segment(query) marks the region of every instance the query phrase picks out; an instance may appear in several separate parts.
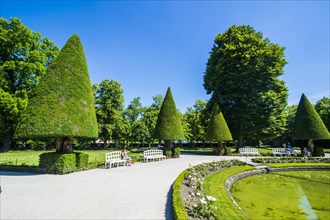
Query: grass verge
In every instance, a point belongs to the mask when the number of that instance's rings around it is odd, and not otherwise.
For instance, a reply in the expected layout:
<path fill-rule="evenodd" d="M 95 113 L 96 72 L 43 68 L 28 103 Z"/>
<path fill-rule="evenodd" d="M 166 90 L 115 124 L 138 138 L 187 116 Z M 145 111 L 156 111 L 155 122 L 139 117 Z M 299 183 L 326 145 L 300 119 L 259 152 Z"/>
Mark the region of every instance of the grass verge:
<path fill-rule="evenodd" d="M 253 167 L 247 166 L 239 166 L 235 167 L 232 167 L 221 170 L 217 172 L 206 177 L 204 184 L 205 194 L 210 195 L 216 198 L 216 200 L 214 204 L 217 208 L 215 215 L 216 219 L 236 219 L 240 220 L 242 219 L 246 219 L 245 215 L 236 207 L 227 193 L 225 183 L 228 178 L 236 174 L 246 171 L 255 169 Z"/>

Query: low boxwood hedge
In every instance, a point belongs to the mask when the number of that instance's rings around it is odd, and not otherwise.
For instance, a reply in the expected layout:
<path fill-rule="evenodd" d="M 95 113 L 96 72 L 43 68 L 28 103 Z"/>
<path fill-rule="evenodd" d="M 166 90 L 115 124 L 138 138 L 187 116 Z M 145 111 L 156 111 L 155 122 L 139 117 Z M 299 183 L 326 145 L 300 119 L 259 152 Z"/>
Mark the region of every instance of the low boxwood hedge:
<path fill-rule="evenodd" d="M 45 153 L 40 155 L 39 167 L 41 171 L 41 172 L 48 173 L 59 174 L 63 174 L 73 172 L 77 169 L 76 162 L 76 154 L 74 153 L 67 154 L 61 153 L 51 152 L 53 153 Z"/>
<path fill-rule="evenodd" d="M 174 218 L 178 220 L 188 220 L 188 216 L 185 210 L 184 206 L 182 202 L 181 194 L 181 190 L 180 189 L 185 177 L 186 171 L 183 171 L 177 178 L 174 182 L 173 185 L 173 191 L 172 195 L 173 201 L 173 206 Z"/>
<path fill-rule="evenodd" d="M 76 165 L 77 169 L 84 169 L 88 168 L 89 155 L 84 153 L 75 153 L 76 155 Z"/>

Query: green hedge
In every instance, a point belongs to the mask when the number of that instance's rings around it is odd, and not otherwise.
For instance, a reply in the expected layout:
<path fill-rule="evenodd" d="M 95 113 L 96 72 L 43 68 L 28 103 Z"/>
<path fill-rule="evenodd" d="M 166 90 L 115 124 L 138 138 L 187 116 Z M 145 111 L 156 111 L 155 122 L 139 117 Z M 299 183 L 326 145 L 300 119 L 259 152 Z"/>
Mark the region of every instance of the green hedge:
<path fill-rule="evenodd" d="M 181 173 L 177 178 L 173 184 L 173 191 L 172 196 L 173 200 L 173 204 L 174 218 L 178 220 L 188 220 L 188 216 L 183 205 L 181 195 L 181 191 L 180 189 L 182 184 L 184 180 L 184 177 L 186 173 L 186 170 L 182 172 Z"/>
<path fill-rule="evenodd" d="M 73 172 L 77 169 L 76 162 L 76 155 L 75 153 L 65 154 L 53 152 L 51 153 L 45 153 L 40 155 L 40 160 L 39 165 L 40 171 L 46 173 L 63 174 Z"/>
<path fill-rule="evenodd" d="M 88 168 L 89 155 L 84 153 L 75 153 L 76 155 L 76 165 L 77 169 L 84 169 Z"/>

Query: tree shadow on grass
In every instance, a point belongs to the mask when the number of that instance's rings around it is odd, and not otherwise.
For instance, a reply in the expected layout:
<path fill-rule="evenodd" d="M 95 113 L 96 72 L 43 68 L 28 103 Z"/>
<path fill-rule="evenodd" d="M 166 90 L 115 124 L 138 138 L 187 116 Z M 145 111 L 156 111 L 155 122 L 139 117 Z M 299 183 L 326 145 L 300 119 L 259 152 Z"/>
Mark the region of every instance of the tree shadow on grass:
<path fill-rule="evenodd" d="M 9 171 L 0 171 L 0 176 L 28 176 L 43 175 L 40 173 L 35 173 L 25 172 Z"/>
<path fill-rule="evenodd" d="M 173 208 L 172 203 L 173 205 L 172 194 L 173 190 L 172 185 L 167 194 L 167 199 L 165 207 L 165 219 L 168 220 L 174 220 L 173 212 Z"/>

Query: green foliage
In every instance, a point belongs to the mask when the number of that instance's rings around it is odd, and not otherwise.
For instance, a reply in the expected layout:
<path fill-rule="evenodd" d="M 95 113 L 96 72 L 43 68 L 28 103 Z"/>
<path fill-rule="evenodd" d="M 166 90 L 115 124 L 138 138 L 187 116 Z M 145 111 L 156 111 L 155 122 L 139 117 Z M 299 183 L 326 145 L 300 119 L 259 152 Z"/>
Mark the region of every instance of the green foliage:
<path fill-rule="evenodd" d="M 205 139 L 209 141 L 213 141 L 218 142 L 228 141 L 232 140 L 232 136 L 226 122 L 222 113 L 218 105 L 214 104 L 211 115 L 209 125 L 208 123 L 207 131 Z"/>
<path fill-rule="evenodd" d="M 194 105 L 193 107 L 188 107 L 186 112 L 184 115 L 184 121 L 188 124 L 188 128 L 189 132 L 188 139 L 191 141 L 203 141 L 205 138 L 205 134 L 206 128 L 203 124 L 202 120 L 203 118 L 203 114 L 205 114 L 206 105 L 206 101 L 202 100 L 197 100 Z"/>
<path fill-rule="evenodd" d="M 181 151 L 180 147 L 176 147 L 174 150 L 174 158 L 179 158 L 181 153 Z"/>
<path fill-rule="evenodd" d="M 291 140 L 291 137 L 294 121 L 297 110 L 297 105 L 290 105 L 292 106 L 287 106 L 286 110 L 287 114 L 286 121 L 287 126 L 286 130 L 284 134 L 284 139 L 289 140 Z"/>
<path fill-rule="evenodd" d="M 40 82 L 29 102 L 27 109 L 26 107 L 25 115 L 16 132 L 17 137 L 28 137 L 32 138 L 36 137 L 78 137 L 93 138 L 97 137 L 97 126 L 92 88 L 89 77 L 84 51 L 78 35 L 73 35 L 67 42 L 56 59 L 52 63 L 49 67 L 46 75 Z"/>
<path fill-rule="evenodd" d="M 270 163 L 274 164 L 279 163 L 304 163 L 308 164 L 319 163 L 330 163 L 330 158 L 323 158 L 305 157 L 270 157 L 268 158 L 252 158 L 252 161 L 256 163 L 268 164 Z"/>
<path fill-rule="evenodd" d="M 170 87 L 168 89 L 161 108 L 158 117 L 155 129 L 154 138 L 156 138 L 162 140 L 181 140 L 184 138 L 183 129 L 181 123 L 180 116 L 177 111 Z"/>
<path fill-rule="evenodd" d="M 272 43 L 259 32 L 255 31 L 251 26 L 236 26 L 234 25 L 222 34 L 218 34 L 215 39 L 215 43 L 207 63 L 206 71 L 204 75 L 204 87 L 209 95 L 211 93 L 211 103 L 217 102 L 225 116 L 230 129 L 235 139 L 238 138 L 240 147 L 243 143 L 243 139 L 252 140 L 261 140 L 265 138 L 273 138 L 279 136 L 284 132 L 286 124 L 285 119 L 288 93 L 283 80 L 278 79 L 283 73 L 283 67 L 287 63 L 284 57 L 284 48 Z"/>
<path fill-rule="evenodd" d="M 145 143 L 149 136 L 149 132 L 148 129 L 144 123 L 143 120 L 140 119 L 136 121 L 130 126 L 132 127 L 131 134 L 131 139 L 132 141 L 136 141 L 140 143 Z"/>
<path fill-rule="evenodd" d="M 314 149 L 313 156 L 319 156 L 324 157 L 325 155 L 324 148 L 322 147 L 315 147 Z"/>
<path fill-rule="evenodd" d="M 312 105 L 304 94 L 302 94 L 302 96 L 300 100 L 295 118 L 292 133 L 292 139 L 295 140 L 308 140 L 313 139 L 315 140 L 330 139 L 330 135 L 322 120 Z"/>
<path fill-rule="evenodd" d="M 323 121 L 329 132 L 330 130 L 330 98 L 324 97 L 321 100 L 317 101 L 316 105 L 315 106 L 315 110 L 316 110 Z"/>
<path fill-rule="evenodd" d="M 98 137 L 106 143 L 107 140 L 112 140 L 117 141 L 121 139 L 123 135 L 122 134 L 125 128 L 123 121 L 124 102 L 123 91 L 120 83 L 114 80 L 103 80 L 99 85 L 95 84 L 93 87 L 95 95 L 97 120 L 99 129 L 99 133 Z"/>
<path fill-rule="evenodd" d="M 76 163 L 77 169 L 86 169 L 88 166 L 89 155 L 85 153 L 75 153 L 76 155 Z"/>
<path fill-rule="evenodd" d="M 28 27 L 24 26 L 18 18 L 11 18 L 8 22 L 5 18 L 0 18 L 0 46 L 1 50 L 0 57 L 0 141 L 6 134 L 6 140 L 4 140 L 4 151 L 9 150 L 11 140 L 22 113 L 26 107 L 28 102 L 28 99 L 41 78 L 45 75 L 47 67 L 59 53 L 59 48 L 52 42 L 46 38 L 42 38 L 39 33 L 31 31 Z"/>
<path fill-rule="evenodd" d="M 216 198 L 215 204 L 218 208 L 215 212 L 215 219 L 246 219 L 242 212 L 236 207 L 230 198 L 226 190 L 225 182 L 229 177 L 242 172 L 254 169 L 254 168 L 247 166 L 241 166 L 239 167 L 233 167 L 221 170 L 217 172 L 206 177 L 204 185 L 206 194 L 211 195 Z"/>
<path fill-rule="evenodd" d="M 45 173 L 64 174 L 68 173 L 73 172 L 76 170 L 76 154 L 74 153 L 69 154 L 55 153 L 45 153 L 40 155 L 40 159 L 39 166 L 40 170 Z"/>
<path fill-rule="evenodd" d="M 172 192 L 173 206 L 174 218 L 177 220 L 188 220 L 188 216 L 183 205 L 181 195 L 181 186 L 184 180 L 185 175 L 186 171 L 183 171 L 176 179 L 173 184 L 173 194 Z"/>

